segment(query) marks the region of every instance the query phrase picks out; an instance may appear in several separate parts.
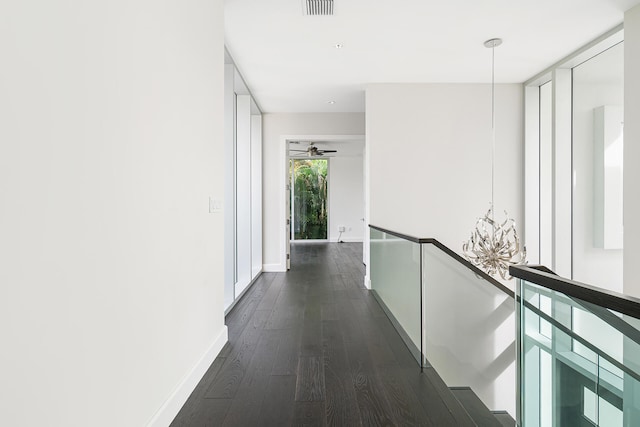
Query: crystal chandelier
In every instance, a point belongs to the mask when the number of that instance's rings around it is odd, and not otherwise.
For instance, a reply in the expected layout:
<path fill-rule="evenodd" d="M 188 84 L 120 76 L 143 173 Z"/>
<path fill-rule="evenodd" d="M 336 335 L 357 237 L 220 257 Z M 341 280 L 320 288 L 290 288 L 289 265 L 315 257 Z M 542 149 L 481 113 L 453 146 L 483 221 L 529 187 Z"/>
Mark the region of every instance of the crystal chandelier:
<path fill-rule="evenodd" d="M 511 279 L 508 273 L 509 265 L 526 264 L 526 248 L 521 247 L 514 222 L 505 211 L 505 221 L 496 223 L 494 216 L 494 194 L 495 130 L 495 47 L 502 45 L 502 40 L 498 38 L 488 40 L 484 43 L 485 47 L 492 49 L 492 112 L 492 138 L 491 191 L 491 205 L 484 217 L 479 218 L 469 240 L 463 244 L 463 252 L 466 258 L 473 264 L 493 276 L 499 275 L 504 280 Z"/>

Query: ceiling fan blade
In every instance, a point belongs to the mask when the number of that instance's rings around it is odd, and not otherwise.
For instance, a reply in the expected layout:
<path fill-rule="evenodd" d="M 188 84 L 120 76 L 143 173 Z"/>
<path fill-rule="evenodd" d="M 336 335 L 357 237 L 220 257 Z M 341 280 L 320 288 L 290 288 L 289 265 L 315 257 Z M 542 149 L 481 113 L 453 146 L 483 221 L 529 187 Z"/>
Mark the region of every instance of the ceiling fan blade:
<path fill-rule="evenodd" d="M 309 150 L 301 150 L 293 149 L 289 149 L 290 152 L 301 152 L 305 153 Z"/>
<path fill-rule="evenodd" d="M 323 149 L 319 150 L 320 152 L 325 153 L 335 153 L 338 151 L 336 150 L 326 150 Z"/>

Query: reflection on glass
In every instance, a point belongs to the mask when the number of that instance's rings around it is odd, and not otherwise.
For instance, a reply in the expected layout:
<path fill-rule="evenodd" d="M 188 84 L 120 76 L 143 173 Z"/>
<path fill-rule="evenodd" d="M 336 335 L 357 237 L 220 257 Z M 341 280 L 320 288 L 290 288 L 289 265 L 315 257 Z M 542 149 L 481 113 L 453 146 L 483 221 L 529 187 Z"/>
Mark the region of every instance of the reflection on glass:
<path fill-rule="evenodd" d="M 640 401 L 637 397 L 640 389 L 640 366 L 635 362 L 640 354 L 640 332 L 620 314 L 521 280 L 516 294 L 519 302 L 520 323 L 518 332 L 520 347 L 518 362 L 521 375 L 520 425 L 524 427 L 539 426 L 596 426 L 619 427 L 640 424 Z M 550 312 L 543 310 L 542 298 L 550 299 Z"/>
<path fill-rule="evenodd" d="M 620 43 L 583 63 L 573 69 L 573 279 L 586 283 L 592 283 L 605 288 L 622 292 L 622 267 L 623 251 L 622 215 L 623 195 L 622 191 L 624 65 L 624 43 Z"/>

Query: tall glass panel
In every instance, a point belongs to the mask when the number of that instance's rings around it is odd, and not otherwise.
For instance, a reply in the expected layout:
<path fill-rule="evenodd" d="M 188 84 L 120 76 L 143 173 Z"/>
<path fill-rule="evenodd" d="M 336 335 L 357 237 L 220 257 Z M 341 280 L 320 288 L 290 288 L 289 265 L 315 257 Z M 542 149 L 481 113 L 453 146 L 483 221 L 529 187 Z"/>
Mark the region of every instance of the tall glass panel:
<path fill-rule="evenodd" d="M 611 290 L 622 292 L 623 256 L 622 226 L 623 120 L 624 70 L 624 43 L 620 43 L 573 69 L 573 279 L 585 283 L 594 283 Z"/>
<path fill-rule="evenodd" d="M 535 426 L 596 426 L 617 427 L 636 425 L 640 422 L 640 394 L 640 365 L 637 357 L 640 353 L 640 332 L 634 325 L 637 320 L 546 288 L 524 281 L 519 281 L 518 293 L 520 323 L 518 328 L 520 385 L 520 425 L 528 427 Z M 546 297 L 551 303 L 546 306 L 539 302 Z M 581 326 L 575 321 L 578 316 L 581 320 Z"/>
<path fill-rule="evenodd" d="M 308 239 L 313 240 L 327 240 L 328 209 L 327 184 L 328 163 L 326 159 L 311 160 L 303 159 L 294 159 L 292 165 L 293 196 L 291 205 L 293 222 L 293 234 L 294 240 Z"/>
<path fill-rule="evenodd" d="M 420 244 L 388 234 L 378 230 L 370 228 L 370 247 L 371 287 L 374 293 L 392 319 L 399 332 L 418 361 L 420 361 L 421 345 L 421 290 L 420 273 L 421 269 Z"/>

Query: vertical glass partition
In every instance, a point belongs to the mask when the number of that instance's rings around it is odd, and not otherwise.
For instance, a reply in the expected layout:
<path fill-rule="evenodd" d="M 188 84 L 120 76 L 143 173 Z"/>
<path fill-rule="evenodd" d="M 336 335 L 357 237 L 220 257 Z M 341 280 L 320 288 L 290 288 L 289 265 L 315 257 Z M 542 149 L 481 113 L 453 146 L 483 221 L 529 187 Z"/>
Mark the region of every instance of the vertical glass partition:
<path fill-rule="evenodd" d="M 616 427 L 640 425 L 640 332 L 637 328 L 638 319 L 524 280 L 520 280 L 517 292 L 519 325 L 518 329 L 520 385 L 520 425 L 528 427 L 535 426 L 597 426 Z"/>
<path fill-rule="evenodd" d="M 586 283 L 597 283 L 616 291 L 622 291 L 623 249 L 623 153 L 624 43 L 622 42 L 573 68 L 573 157 L 572 162 L 573 172 L 572 247 L 573 255 L 573 279 Z"/>
<path fill-rule="evenodd" d="M 411 351 L 419 362 L 421 362 L 421 251 L 421 245 L 413 241 L 370 227 L 370 242 L 371 288 L 378 300 Z"/>

